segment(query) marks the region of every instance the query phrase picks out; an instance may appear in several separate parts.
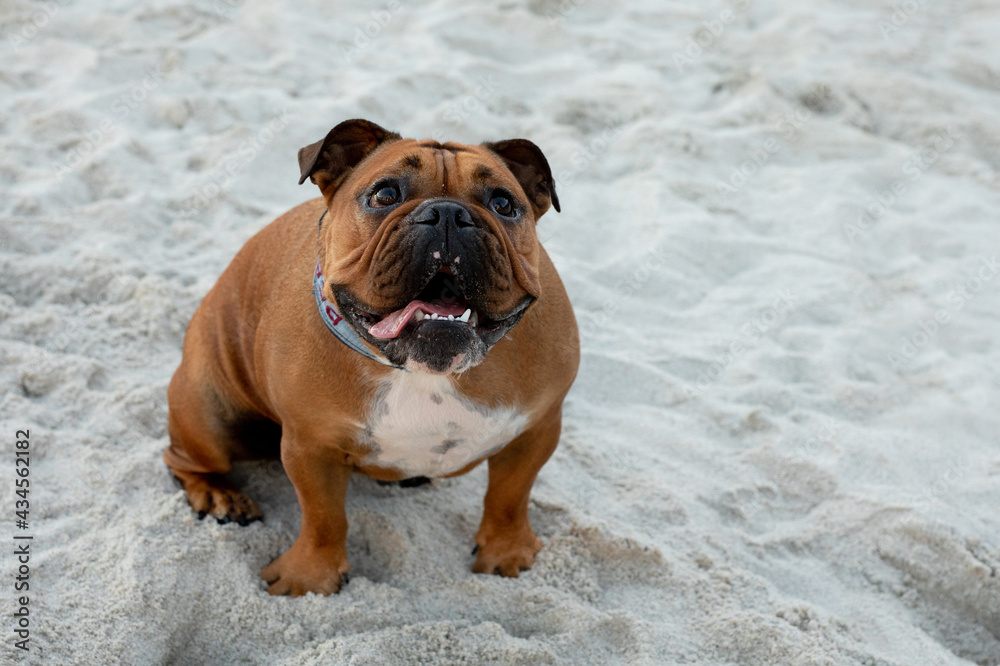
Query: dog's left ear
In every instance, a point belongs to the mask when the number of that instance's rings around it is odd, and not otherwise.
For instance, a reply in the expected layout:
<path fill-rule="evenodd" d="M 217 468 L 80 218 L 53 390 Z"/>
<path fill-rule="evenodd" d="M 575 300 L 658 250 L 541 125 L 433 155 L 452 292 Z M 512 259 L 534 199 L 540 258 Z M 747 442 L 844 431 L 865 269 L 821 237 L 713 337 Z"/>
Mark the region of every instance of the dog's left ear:
<path fill-rule="evenodd" d="M 387 130 L 372 122 L 360 118 L 342 122 L 333 128 L 323 140 L 302 148 L 297 152 L 301 175 L 299 185 L 308 178 L 319 187 L 328 202 L 351 170 L 380 145 L 386 142 L 401 139 L 400 135 Z"/>
<path fill-rule="evenodd" d="M 492 143 L 485 143 L 481 145 L 496 154 L 506 165 L 531 201 L 536 219 L 542 216 L 548 209 L 550 205 L 559 213 L 560 206 L 554 183 L 548 162 L 541 150 L 531 141 L 524 139 L 511 139 Z"/>

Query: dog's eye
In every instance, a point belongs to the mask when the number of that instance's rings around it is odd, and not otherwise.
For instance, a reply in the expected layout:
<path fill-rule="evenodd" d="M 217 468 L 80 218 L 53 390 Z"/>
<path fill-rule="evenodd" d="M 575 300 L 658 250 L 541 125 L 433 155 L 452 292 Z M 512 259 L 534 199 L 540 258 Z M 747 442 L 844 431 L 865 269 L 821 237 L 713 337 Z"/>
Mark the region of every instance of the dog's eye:
<path fill-rule="evenodd" d="M 397 187 L 390 185 L 381 186 L 371 197 L 370 204 L 374 208 L 391 206 L 398 202 L 400 198 L 400 193 Z"/>
<path fill-rule="evenodd" d="M 498 215 L 505 217 L 514 217 L 515 213 L 513 202 L 508 196 L 501 192 L 494 193 L 490 202 L 491 207 Z"/>

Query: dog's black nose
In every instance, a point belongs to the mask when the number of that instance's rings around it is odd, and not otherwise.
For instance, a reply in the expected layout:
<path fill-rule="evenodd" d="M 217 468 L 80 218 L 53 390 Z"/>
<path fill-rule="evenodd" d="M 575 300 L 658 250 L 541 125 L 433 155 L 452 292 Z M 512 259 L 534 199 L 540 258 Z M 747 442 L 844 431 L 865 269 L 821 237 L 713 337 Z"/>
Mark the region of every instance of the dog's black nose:
<path fill-rule="evenodd" d="M 465 207 L 452 201 L 440 201 L 429 203 L 421 210 L 416 213 L 413 219 L 415 223 L 433 226 L 441 225 L 446 226 L 453 225 L 460 228 L 473 226 L 473 221 L 471 215 Z"/>

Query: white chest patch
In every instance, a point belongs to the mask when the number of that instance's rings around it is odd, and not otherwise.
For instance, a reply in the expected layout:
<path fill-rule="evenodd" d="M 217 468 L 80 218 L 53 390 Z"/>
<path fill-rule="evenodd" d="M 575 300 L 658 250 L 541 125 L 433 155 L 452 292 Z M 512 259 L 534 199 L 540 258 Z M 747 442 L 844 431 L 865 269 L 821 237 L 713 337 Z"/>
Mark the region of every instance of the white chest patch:
<path fill-rule="evenodd" d="M 527 422 L 527 417 L 511 407 L 489 408 L 460 395 L 446 376 L 407 372 L 394 372 L 379 388 L 365 428 L 360 439 L 373 450 L 361 461 L 366 465 L 399 469 L 409 477 L 417 476 L 438 477 L 457 471 L 473 461 L 500 449 L 522 432 Z"/>

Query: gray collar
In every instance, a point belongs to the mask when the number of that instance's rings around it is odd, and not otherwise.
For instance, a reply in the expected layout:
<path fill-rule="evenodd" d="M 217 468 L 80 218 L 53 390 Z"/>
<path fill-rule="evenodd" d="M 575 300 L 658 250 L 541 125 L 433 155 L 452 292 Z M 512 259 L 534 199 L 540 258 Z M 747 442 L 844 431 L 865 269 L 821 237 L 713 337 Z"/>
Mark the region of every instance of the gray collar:
<path fill-rule="evenodd" d="M 343 317 L 339 312 L 334 301 L 327 299 L 324 292 L 325 280 L 319 260 L 317 260 L 313 278 L 313 291 L 321 318 L 330 332 L 346 346 L 362 355 L 383 365 L 398 369 L 405 369 L 402 367 L 394 364 L 386 358 L 373 352 L 361 339 L 355 330 Z M 320 229 L 326 212 L 325 210 L 319 221 Z"/>

